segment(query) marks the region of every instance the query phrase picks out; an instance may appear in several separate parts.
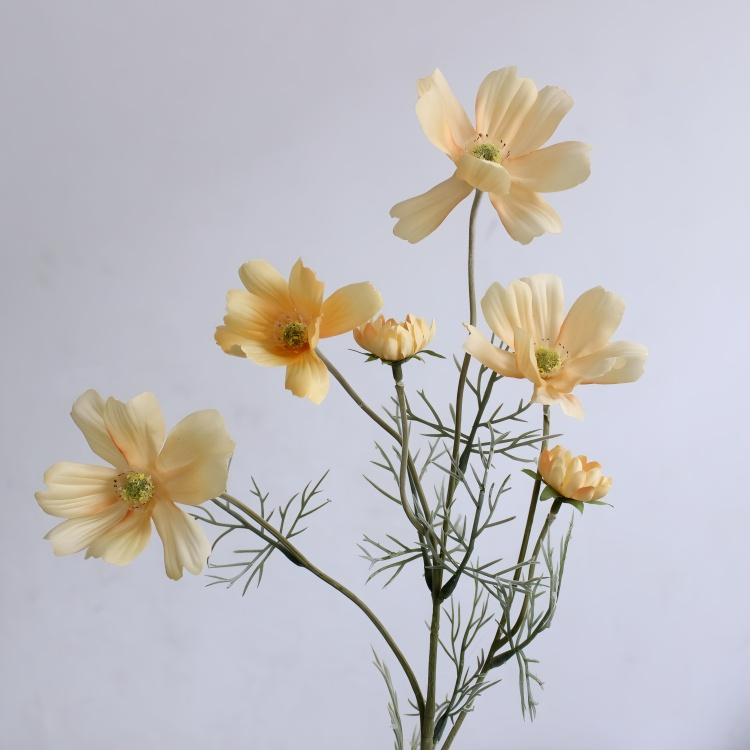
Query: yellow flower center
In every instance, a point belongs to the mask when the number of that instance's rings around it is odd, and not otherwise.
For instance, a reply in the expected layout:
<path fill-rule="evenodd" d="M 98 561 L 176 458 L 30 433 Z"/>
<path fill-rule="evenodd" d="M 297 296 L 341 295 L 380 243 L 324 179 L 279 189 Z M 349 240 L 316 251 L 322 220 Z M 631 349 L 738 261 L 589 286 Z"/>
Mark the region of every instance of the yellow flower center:
<path fill-rule="evenodd" d="M 536 347 L 536 360 L 538 371 L 542 377 L 549 377 L 555 374 L 559 371 L 562 361 L 561 355 L 557 350 L 543 346 Z"/>
<path fill-rule="evenodd" d="M 479 133 L 474 139 L 472 139 L 466 148 L 466 152 L 472 156 L 479 159 L 497 164 L 501 164 L 505 158 L 509 155 L 509 151 L 505 142 L 501 140 L 497 141 L 491 141 L 488 135 Z"/>
<path fill-rule="evenodd" d="M 290 321 L 283 326 L 280 335 L 280 339 L 287 348 L 294 349 L 299 349 L 308 342 L 307 326 L 303 323 L 299 321 Z"/>
<path fill-rule="evenodd" d="M 475 144 L 470 151 L 471 155 L 482 160 L 496 163 L 500 163 L 502 160 L 502 152 L 497 146 L 488 142 Z"/>
<path fill-rule="evenodd" d="M 115 487 L 118 493 L 122 498 L 126 502 L 133 508 L 140 508 L 147 504 L 152 498 L 155 488 L 151 477 L 143 473 L 132 471 L 126 474 L 121 474 L 115 481 Z M 117 481 L 122 477 L 124 477 L 124 481 Z"/>

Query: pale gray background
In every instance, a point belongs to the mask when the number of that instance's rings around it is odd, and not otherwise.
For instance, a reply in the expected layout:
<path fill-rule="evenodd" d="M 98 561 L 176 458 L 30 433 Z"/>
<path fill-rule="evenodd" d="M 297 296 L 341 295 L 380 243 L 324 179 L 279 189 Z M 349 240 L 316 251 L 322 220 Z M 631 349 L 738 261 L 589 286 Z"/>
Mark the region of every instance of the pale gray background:
<path fill-rule="evenodd" d="M 478 224 L 478 287 L 541 271 L 561 273 L 569 300 L 598 283 L 623 295 L 629 306 L 617 337 L 644 342 L 651 350 L 645 377 L 636 385 L 579 389 L 588 417 L 580 424 L 553 410 L 553 424 L 573 450 L 595 456 L 615 478 L 611 509 L 591 509 L 577 523 L 556 623 L 530 650 L 546 683 L 536 723 L 521 720 L 513 665 L 466 723 L 456 750 L 738 749 L 750 747 L 747 454 L 747 330 L 748 14 L 740 2 L 471 2 L 95 2 L 0 2 L 0 203 L 3 471 L 0 745 L 10 748 L 391 748 L 383 681 L 370 664 L 372 644 L 397 676 L 397 665 L 361 612 L 282 559 L 272 561 L 260 590 L 205 588 L 206 578 L 166 579 L 157 537 L 137 562 L 123 569 L 75 556 L 56 560 L 43 536 L 55 523 L 33 501 L 46 467 L 58 460 L 96 461 L 67 414 L 75 398 L 90 387 L 125 400 L 147 389 L 158 395 L 170 426 L 192 410 L 218 407 L 238 444 L 229 489 L 244 499 L 251 474 L 280 501 L 331 466 L 325 492 L 333 501 L 299 543 L 312 559 L 359 592 L 376 608 L 423 674 L 428 597 L 415 572 L 385 591 L 370 583 L 355 545 L 365 532 L 405 531 L 404 521 L 363 482 L 377 432 L 335 386 L 320 408 L 284 392 L 282 373 L 223 355 L 211 340 L 241 262 L 266 257 L 285 274 L 300 254 L 331 290 L 369 278 L 384 295 L 389 316 L 412 311 L 438 320 L 435 348 L 449 355 L 460 350 L 467 307 L 463 285 L 468 201 L 435 234 L 414 248 L 392 236 L 389 208 L 449 176 L 451 165 L 424 137 L 414 112 L 416 79 L 440 67 L 469 113 L 480 81 L 491 70 L 512 64 L 539 85 L 562 85 L 576 101 L 554 139 L 593 143 L 591 179 L 581 187 L 551 197 L 565 230 L 522 247 L 508 239 L 487 202 Z M 324 346 L 374 406 L 391 397 L 386 368 L 362 366 L 346 336 Z M 454 390 L 450 363 L 409 366 L 410 385 L 429 385 L 436 400 L 445 402 Z M 522 509 L 528 487 L 518 478 L 507 508 Z M 529 392 L 528 383 L 508 386 L 513 400 Z M 398 674 L 403 709 L 408 687 Z"/>

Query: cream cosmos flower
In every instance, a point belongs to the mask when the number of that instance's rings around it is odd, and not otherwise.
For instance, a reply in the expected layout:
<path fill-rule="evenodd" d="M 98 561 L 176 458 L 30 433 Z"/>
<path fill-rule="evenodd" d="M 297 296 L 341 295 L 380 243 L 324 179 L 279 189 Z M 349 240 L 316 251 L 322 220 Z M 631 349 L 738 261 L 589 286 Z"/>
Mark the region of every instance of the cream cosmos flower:
<path fill-rule="evenodd" d="M 183 576 L 183 567 L 195 575 L 201 571 L 212 548 L 199 524 L 175 504 L 197 505 L 226 491 L 229 460 L 235 445 L 229 436 L 219 413 L 213 410 L 196 411 L 178 423 L 167 436 L 163 415 L 154 395 L 146 392 L 126 403 L 110 398 L 105 402 L 95 390 L 89 390 L 75 402 L 71 415 L 94 452 L 115 468 L 64 462 L 56 463 L 47 470 L 44 479 L 49 489 L 35 494 L 43 511 L 66 520 L 46 534 L 56 555 L 72 554 L 87 548 L 86 557 L 98 557 L 118 565 L 128 564 L 144 549 L 150 537 L 152 519 L 163 542 L 166 573 L 175 580 Z"/>
<path fill-rule="evenodd" d="M 620 297 L 597 286 L 581 295 L 563 320 L 564 307 L 562 283 L 558 276 L 547 274 L 539 274 L 510 283 L 507 290 L 496 282 L 490 287 L 481 303 L 486 321 L 493 332 L 511 351 L 495 347 L 475 327 L 467 325 L 470 335 L 464 346 L 465 351 L 493 370 L 505 376 L 529 379 L 534 385 L 533 401 L 544 404 L 559 403 L 566 414 L 579 418 L 585 415 L 577 398 L 571 393 L 576 385 L 593 383 L 606 384 L 632 382 L 641 377 L 648 352 L 643 345 L 629 342 L 609 342 L 623 315 L 625 304 Z"/>
<path fill-rule="evenodd" d="M 397 362 L 405 360 L 417 354 L 427 346 L 434 336 L 435 332 L 435 323 L 428 325 L 424 319 L 408 314 L 405 322 L 398 322 L 392 318 L 387 320 L 381 315 L 353 330 L 353 334 L 356 341 L 360 346 L 378 358 L 386 362 Z"/>
<path fill-rule="evenodd" d="M 286 388 L 298 396 L 307 398 L 317 404 L 322 402 L 329 388 L 329 376 L 325 365 L 315 352 L 319 339 L 334 336 L 350 331 L 370 318 L 383 306 L 382 297 L 368 281 L 345 286 L 323 301 L 324 283 L 317 280 L 315 273 L 303 265 L 300 258 L 293 267 L 288 282 L 265 260 L 249 261 L 240 268 L 239 275 L 247 290 L 233 290 L 229 292 L 224 325 L 217 328 L 215 338 L 223 350 L 229 354 L 250 359 L 263 366 L 286 366 Z"/>
<path fill-rule="evenodd" d="M 539 473 L 546 484 L 566 499 L 583 502 L 599 501 L 609 490 L 613 480 L 609 477 L 602 476 L 601 465 L 597 462 L 589 462 L 584 455 L 573 457 L 569 451 L 558 445 L 552 449 L 542 451 L 538 464 Z"/>
<path fill-rule="evenodd" d="M 487 193 L 509 235 L 524 245 L 545 232 L 559 233 L 562 227 L 559 216 L 539 194 L 569 189 L 585 181 L 590 173 L 589 146 L 579 142 L 564 142 L 542 149 L 573 104 L 572 98 L 561 88 L 548 86 L 539 91 L 531 79 L 517 78 L 516 67 L 507 67 L 487 75 L 480 87 L 476 103 L 476 129 L 472 124 L 440 71 L 418 81 L 417 115 L 428 139 L 454 161 L 456 170 L 451 177 L 424 194 L 397 204 L 391 209 L 391 216 L 399 219 L 393 230 L 396 235 L 413 243 L 420 241 L 436 229 L 455 206 L 476 189 Z"/>

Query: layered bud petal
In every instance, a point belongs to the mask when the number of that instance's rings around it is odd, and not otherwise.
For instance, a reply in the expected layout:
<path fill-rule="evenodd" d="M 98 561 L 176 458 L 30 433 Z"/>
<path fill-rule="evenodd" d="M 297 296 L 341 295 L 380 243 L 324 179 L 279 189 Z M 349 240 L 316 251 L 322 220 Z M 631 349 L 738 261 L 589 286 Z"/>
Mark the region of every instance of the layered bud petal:
<path fill-rule="evenodd" d="M 378 358 L 385 362 L 399 362 L 410 358 L 422 351 L 432 339 L 435 333 L 435 326 L 434 319 L 429 326 L 424 319 L 415 317 L 409 314 L 404 322 L 398 322 L 394 319 L 386 319 L 381 315 L 353 330 L 354 337 L 358 345 Z"/>
<path fill-rule="evenodd" d="M 599 501 L 608 492 L 612 483 L 612 478 L 603 476 L 601 470 L 601 466 L 598 462 L 588 461 L 586 457 L 582 455 L 573 457 L 569 451 L 558 445 L 551 449 L 542 451 L 538 464 L 539 472 L 544 482 L 561 496 L 566 499 L 582 502 Z"/>

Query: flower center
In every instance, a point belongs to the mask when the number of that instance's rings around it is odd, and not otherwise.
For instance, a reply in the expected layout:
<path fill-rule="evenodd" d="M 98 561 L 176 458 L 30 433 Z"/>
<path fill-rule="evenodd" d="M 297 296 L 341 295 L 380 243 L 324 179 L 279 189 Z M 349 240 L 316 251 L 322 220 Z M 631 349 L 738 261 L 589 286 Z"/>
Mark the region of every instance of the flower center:
<path fill-rule="evenodd" d="M 498 164 L 500 164 L 509 154 L 506 143 L 501 140 L 496 143 L 489 140 L 489 135 L 480 133 L 471 141 L 466 150 L 470 155 L 482 160 Z"/>
<path fill-rule="evenodd" d="M 542 346 L 538 346 L 535 353 L 538 371 L 542 377 L 549 377 L 555 374 L 559 371 L 562 361 L 560 353 L 555 349 Z"/>
<path fill-rule="evenodd" d="M 119 475 L 115 480 L 115 488 L 124 501 L 128 503 L 132 508 L 140 508 L 147 504 L 152 498 L 155 489 L 151 477 L 143 473 L 131 471 L 126 474 Z M 124 477 L 124 481 L 120 478 Z"/>
<path fill-rule="evenodd" d="M 483 160 L 496 163 L 500 163 L 502 159 L 502 155 L 500 149 L 492 143 L 478 143 L 470 151 L 471 155 Z"/>
<path fill-rule="evenodd" d="M 280 341 L 288 348 L 297 350 L 308 342 L 307 326 L 303 323 L 299 321 L 290 321 L 282 327 L 280 334 Z"/>

